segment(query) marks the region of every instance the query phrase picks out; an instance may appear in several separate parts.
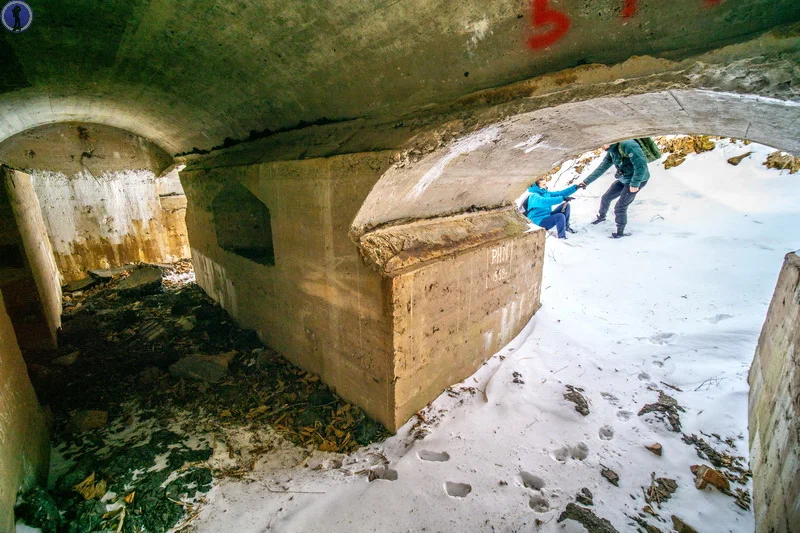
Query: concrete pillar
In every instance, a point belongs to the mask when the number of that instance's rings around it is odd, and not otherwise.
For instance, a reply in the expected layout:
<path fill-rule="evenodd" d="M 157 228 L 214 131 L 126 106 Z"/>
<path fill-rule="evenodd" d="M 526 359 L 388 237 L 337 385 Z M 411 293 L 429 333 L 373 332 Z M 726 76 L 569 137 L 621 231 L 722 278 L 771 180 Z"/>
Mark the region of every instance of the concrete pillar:
<path fill-rule="evenodd" d="M 0 292 L 4 295 L 8 312 L 15 329 L 17 341 L 23 351 L 52 348 L 56 347 L 56 330 L 60 327 L 61 303 L 60 279 L 38 200 L 29 175 L 0 165 L 0 256 Z"/>
<path fill-rule="evenodd" d="M 800 257 L 793 252 L 786 256 L 759 340 L 749 376 L 750 391 L 749 400 L 750 463 L 754 474 L 754 499 L 756 531 L 760 533 L 792 533 L 800 529 Z"/>
<path fill-rule="evenodd" d="M 14 506 L 18 492 L 29 488 L 36 483 L 46 483 L 49 459 L 49 438 L 44 416 L 35 396 L 16 338 L 10 318 L 6 311 L 3 295 L 0 291 L 0 531 L 14 531 Z"/>
<path fill-rule="evenodd" d="M 362 408 L 393 431 L 446 388 L 473 373 L 485 359 L 513 338 L 538 308 L 544 237 L 543 231 L 527 233 L 527 223 L 512 208 L 413 222 L 379 229 L 357 237 L 350 236 L 351 224 L 373 186 L 393 161 L 392 154 L 383 152 L 205 169 L 200 162 L 180 173 L 188 201 L 187 223 L 198 284 L 245 326 L 256 329 L 263 341 L 300 366 L 318 374 L 342 396 Z M 269 217 L 258 217 L 257 238 L 253 238 L 251 217 L 242 217 L 240 227 L 224 206 L 233 190 L 248 214 L 268 211 Z M 238 230 L 247 249 L 272 247 L 273 262 L 256 260 L 236 251 L 235 236 Z"/>

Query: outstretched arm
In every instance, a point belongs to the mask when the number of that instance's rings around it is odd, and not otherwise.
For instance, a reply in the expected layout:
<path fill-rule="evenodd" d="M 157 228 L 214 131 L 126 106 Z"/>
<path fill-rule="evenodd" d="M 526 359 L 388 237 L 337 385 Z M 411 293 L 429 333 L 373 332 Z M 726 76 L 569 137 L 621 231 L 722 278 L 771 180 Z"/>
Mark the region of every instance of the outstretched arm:
<path fill-rule="evenodd" d="M 583 184 L 588 185 L 595 181 L 600 177 L 612 166 L 613 162 L 611 155 L 607 152 L 603 160 L 599 166 L 583 181 Z"/>

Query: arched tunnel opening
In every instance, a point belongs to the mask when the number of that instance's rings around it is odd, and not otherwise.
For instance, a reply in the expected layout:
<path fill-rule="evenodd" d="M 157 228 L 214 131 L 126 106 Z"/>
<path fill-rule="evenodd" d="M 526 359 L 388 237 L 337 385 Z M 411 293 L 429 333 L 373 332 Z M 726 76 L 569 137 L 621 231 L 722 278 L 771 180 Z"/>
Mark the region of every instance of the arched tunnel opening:
<path fill-rule="evenodd" d="M 579 0 L 425 4 L 339 5 L 330 10 L 245 3 L 233 10 L 201 0 L 197 14 L 160 2 L 39 4 L 11 1 L 1 7 L 0 66 L 0 531 L 495 531 L 794 531 L 798 522 L 798 313 L 797 204 L 799 8 L 792 1 L 618 3 L 589 7 Z M 653 136 L 665 155 L 647 164 L 650 179 L 632 187 L 625 239 L 611 239 L 613 203 L 606 220 L 591 225 L 611 176 L 574 191 L 606 155 L 597 147 Z M 573 233 L 553 236 L 521 195 L 543 176 L 551 192 L 567 188 Z M 99 31 L 90 36 L 82 18 L 91 11 Z M 422 23 L 439 28 L 434 39 Z"/>

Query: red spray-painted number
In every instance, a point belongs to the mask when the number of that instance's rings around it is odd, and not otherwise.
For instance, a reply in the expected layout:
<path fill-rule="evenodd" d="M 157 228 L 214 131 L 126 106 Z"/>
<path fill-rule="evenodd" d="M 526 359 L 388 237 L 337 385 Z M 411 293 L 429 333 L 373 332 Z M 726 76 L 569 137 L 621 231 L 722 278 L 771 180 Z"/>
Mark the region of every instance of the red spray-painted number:
<path fill-rule="evenodd" d="M 637 0 L 625 0 L 622 12 L 622 18 L 629 18 L 633 17 L 636 13 L 638 8 Z"/>
<path fill-rule="evenodd" d="M 545 33 L 538 34 L 529 38 L 528 43 L 529 47 L 533 49 L 540 49 L 545 48 L 554 44 L 566 34 L 571 25 L 571 20 L 567 15 L 560 11 L 551 8 L 548 4 L 550 0 L 532 0 L 531 4 L 532 10 L 532 25 L 534 29 L 542 30 L 546 29 Z"/>

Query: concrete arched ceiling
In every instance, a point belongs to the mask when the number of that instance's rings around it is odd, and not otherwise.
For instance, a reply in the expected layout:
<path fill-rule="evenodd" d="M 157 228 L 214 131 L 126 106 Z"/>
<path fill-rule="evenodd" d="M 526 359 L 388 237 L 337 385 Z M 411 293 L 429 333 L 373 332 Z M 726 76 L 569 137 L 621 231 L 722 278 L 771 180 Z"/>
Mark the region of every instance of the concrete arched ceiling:
<path fill-rule="evenodd" d="M 394 117 L 476 91 L 585 63 L 612 63 L 643 54 L 679 58 L 800 19 L 800 3 L 795 0 L 680 0 L 639 2 L 620 0 L 366 0 L 329 0 L 314 2 L 303 0 L 190 0 L 40 0 L 30 2 L 36 14 L 31 28 L 20 34 L 0 30 L 0 141 L 37 125 L 63 121 L 99 123 L 121 128 L 151 139 L 171 153 L 218 145 L 226 138 L 243 139 L 253 131 L 291 128 L 303 123 L 366 117 Z"/>
<path fill-rule="evenodd" d="M 354 234 L 361 234 L 376 226 L 394 221 L 431 217 L 463 211 L 471 206 L 494 207 L 516 199 L 536 177 L 544 174 L 565 160 L 605 144 L 628 138 L 669 134 L 708 134 L 752 140 L 800 155 L 800 102 L 695 89 L 661 91 L 621 97 L 603 97 L 549 107 L 511 117 L 469 134 L 415 162 L 402 162 L 385 173 L 370 193 L 353 223 Z"/>

